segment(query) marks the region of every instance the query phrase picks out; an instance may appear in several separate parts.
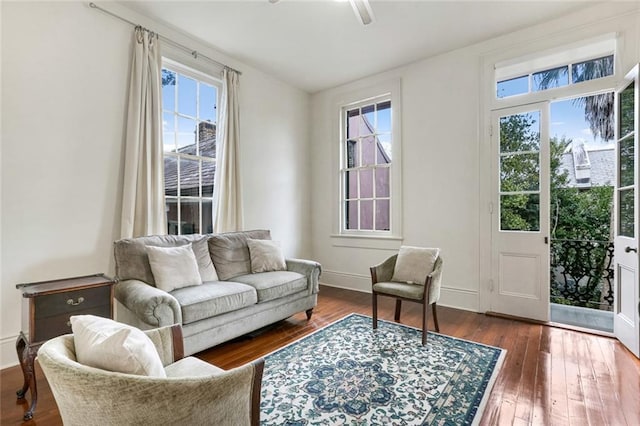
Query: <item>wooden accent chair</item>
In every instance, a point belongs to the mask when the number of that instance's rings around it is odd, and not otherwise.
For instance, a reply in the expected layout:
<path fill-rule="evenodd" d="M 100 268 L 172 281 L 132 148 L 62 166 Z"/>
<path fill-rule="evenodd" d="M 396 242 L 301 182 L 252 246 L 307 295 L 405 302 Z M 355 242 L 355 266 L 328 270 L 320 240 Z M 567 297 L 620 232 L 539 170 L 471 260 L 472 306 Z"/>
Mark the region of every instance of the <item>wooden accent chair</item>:
<path fill-rule="evenodd" d="M 419 303 L 423 305 L 422 334 L 422 344 L 425 345 L 427 340 L 427 307 L 431 304 L 436 333 L 439 329 L 436 304 L 440 297 L 441 277 L 443 261 L 441 256 L 438 256 L 435 262 L 433 270 L 426 278 L 424 284 L 414 284 L 391 281 L 396 263 L 398 255 L 393 255 L 381 263 L 370 268 L 372 283 L 372 299 L 373 321 L 373 329 L 377 329 L 377 299 L 379 295 L 393 297 L 396 299 L 395 314 L 394 318 L 396 322 L 400 322 L 400 313 L 403 300 Z"/>
<path fill-rule="evenodd" d="M 178 424 L 259 425 L 261 384 L 264 363 L 263 359 L 226 371 L 193 357 L 183 358 L 182 333 L 180 324 L 146 331 L 157 349 L 167 374 L 166 378 L 151 377 L 107 371 L 83 365 L 76 361 L 74 335 L 64 335 L 48 341 L 39 350 L 38 359 L 49 383 L 65 425 L 167 425 Z"/>

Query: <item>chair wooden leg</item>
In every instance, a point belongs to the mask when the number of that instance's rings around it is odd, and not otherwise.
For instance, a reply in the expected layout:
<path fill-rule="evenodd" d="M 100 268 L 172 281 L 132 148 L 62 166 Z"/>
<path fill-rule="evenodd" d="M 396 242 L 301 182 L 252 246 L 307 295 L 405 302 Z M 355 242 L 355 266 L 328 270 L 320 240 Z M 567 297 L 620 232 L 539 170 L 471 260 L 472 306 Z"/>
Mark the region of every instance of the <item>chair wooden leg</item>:
<path fill-rule="evenodd" d="M 427 337 L 427 316 L 428 306 L 425 302 L 425 304 L 423 304 L 423 311 L 422 332 L 422 346 L 426 345 Z"/>
<path fill-rule="evenodd" d="M 377 317 L 377 294 L 374 292 L 372 292 L 372 309 L 373 329 L 377 329 L 378 324 Z"/>
<path fill-rule="evenodd" d="M 400 321 L 400 317 L 401 305 L 402 303 L 401 299 L 396 299 L 395 313 L 394 318 L 396 322 L 398 322 Z"/>
<path fill-rule="evenodd" d="M 433 303 L 432 306 L 432 310 L 435 327 L 436 332 L 440 332 L 439 327 L 437 315 L 436 303 Z"/>

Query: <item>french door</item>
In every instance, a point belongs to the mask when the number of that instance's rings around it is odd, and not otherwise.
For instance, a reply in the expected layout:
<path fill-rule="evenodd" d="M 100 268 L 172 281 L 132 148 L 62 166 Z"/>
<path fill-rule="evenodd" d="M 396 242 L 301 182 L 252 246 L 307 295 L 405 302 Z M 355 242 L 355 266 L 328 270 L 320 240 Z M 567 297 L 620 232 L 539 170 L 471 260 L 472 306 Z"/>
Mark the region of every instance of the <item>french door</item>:
<path fill-rule="evenodd" d="M 549 189 L 549 102 L 545 102 L 492 111 L 492 175 L 494 179 L 492 201 L 492 250 L 490 311 L 544 321 L 549 319 Z"/>
<path fill-rule="evenodd" d="M 630 351 L 640 358 L 640 275 L 638 270 L 639 258 L 638 250 L 639 222 L 640 213 L 638 184 L 639 166 L 638 132 L 639 108 L 638 65 L 626 76 L 624 86 L 616 93 L 616 146 L 615 229 L 614 243 L 615 247 L 614 259 L 615 275 L 614 304 L 614 334 Z"/>

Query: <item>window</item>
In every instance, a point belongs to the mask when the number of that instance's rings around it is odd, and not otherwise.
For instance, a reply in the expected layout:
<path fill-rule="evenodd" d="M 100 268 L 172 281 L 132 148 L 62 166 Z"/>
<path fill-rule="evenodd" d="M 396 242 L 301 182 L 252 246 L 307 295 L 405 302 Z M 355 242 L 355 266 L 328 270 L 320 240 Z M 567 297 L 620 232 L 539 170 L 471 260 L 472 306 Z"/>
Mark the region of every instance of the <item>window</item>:
<path fill-rule="evenodd" d="M 341 178 L 342 232 L 387 233 L 391 232 L 393 144 L 391 95 L 386 95 L 342 107 L 342 136 L 341 147 L 342 157 Z"/>
<path fill-rule="evenodd" d="M 216 164 L 216 144 L 218 113 L 217 107 L 220 90 L 220 82 L 210 77 L 176 63 L 165 60 L 163 64 L 162 75 L 163 140 L 164 154 L 164 179 L 168 234 L 177 234 L 208 233 L 212 232 L 212 210 L 214 179 Z"/>
<path fill-rule="evenodd" d="M 497 97 L 502 98 L 561 87 L 586 81 L 613 75 L 614 71 L 614 55 L 608 55 L 608 56 L 552 68 L 515 77 L 497 81 Z"/>

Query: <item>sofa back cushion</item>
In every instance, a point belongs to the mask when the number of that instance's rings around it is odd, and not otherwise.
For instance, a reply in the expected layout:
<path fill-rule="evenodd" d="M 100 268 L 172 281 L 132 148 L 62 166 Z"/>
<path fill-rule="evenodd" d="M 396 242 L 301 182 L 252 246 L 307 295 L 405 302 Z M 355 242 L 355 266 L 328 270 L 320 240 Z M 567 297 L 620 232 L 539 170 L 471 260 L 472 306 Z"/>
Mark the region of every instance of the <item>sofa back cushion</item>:
<path fill-rule="evenodd" d="M 114 243 L 114 251 L 116 271 L 116 275 L 119 280 L 125 280 L 132 279 L 139 280 L 151 285 L 155 286 L 155 282 L 149 262 L 146 246 L 167 247 L 172 247 L 181 246 L 202 239 L 204 235 L 196 234 L 189 235 L 170 235 L 141 237 L 119 240 Z M 193 251 L 196 252 L 196 246 Z"/>
<path fill-rule="evenodd" d="M 270 230 L 253 230 L 249 231 L 234 232 L 212 235 L 208 241 L 210 254 L 220 280 L 228 280 L 234 277 L 242 275 L 251 274 L 251 259 L 246 238 L 257 239 L 271 239 Z"/>

